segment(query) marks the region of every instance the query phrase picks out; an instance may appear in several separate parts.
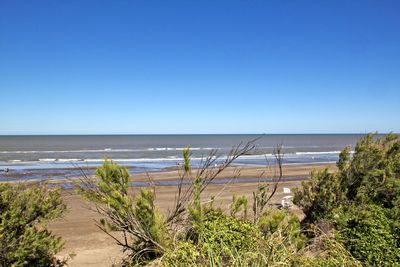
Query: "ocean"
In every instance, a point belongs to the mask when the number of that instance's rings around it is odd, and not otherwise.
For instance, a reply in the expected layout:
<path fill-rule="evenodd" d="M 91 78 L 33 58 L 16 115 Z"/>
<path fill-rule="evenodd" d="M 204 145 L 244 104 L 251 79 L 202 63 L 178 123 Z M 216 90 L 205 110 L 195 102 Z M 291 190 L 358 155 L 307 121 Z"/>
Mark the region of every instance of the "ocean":
<path fill-rule="evenodd" d="M 256 142 L 256 147 L 252 153 L 241 157 L 235 161 L 235 165 L 267 165 L 274 161 L 273 150 L 278 145 L 282 145 L 285 164 L 302 164 L 336 162 L 341 150 L 348 145 L 354 147 L 357 140 L 364 135 L 356 134 L 276 134 L 272 135 L 64 135 L 22 136 L 0 136 L 0 170 L 8 169 L 8 173 L 0 172 L 0 182 L 12 179 L 26 180 L 54 178 L 52 179 L 65 178 L 79 175 L 75 169 L 80 168 L 92 169 L 100 165 L 105 158 L 111 159 L 118 163 L 127 167 L 132 173 L 157 171 L 176 166 L 182 162 L 182 150 L 189 145 L 192 152 L 192 161 L 194 165 L 198 164 L 211 150 L 216 149 L 221 157 L 227 155 L 233 146 L 258 138 Z"/>

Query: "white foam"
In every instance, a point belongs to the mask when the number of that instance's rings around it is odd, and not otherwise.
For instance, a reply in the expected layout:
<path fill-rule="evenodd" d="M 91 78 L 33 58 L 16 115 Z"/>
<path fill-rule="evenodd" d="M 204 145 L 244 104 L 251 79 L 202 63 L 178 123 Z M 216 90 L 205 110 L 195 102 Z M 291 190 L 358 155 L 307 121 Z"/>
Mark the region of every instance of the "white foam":
<path fill-rule="evenodd" d="M 146 151 L 182 151 L 188 148 L 186 147 L 155 147 L 153 148 L 147 148 Z M 189 149 L 193 151 L 194 150 L 208 150 L 219 149 L 217 148 L 209 148 L 193 147 L 189 147 Z M 142 150 L 140 151 L 144 151 L 146 150 Z"/>
<path fill-rule="evenodd" d="M 271 154 L 268 154 L 269 153 L 265 154 L 251 155 L 243 155 L 238 158 L 245 159 L 264 159 L 266 157 L 271 157 L 275 155 Z"/>
<path fill-rule="evenodd" d="M 83 159 L 84 162 L 100 162 L 104 161 L 104 159 Z"/>
<path fill-rule="evenodd" d="M 294 154 L 299 155 L 308 155 L 323 154 L 338 154 L 341 152 L 339 151 L 326 151 L 324 152 L 297 152 Z"/>
<path fill-rule="evenodd" d="M 317 154 L 315 155 L 322 154 L 339 154 L 342 152 L 340 151 L 323 151 L 321 152 L 297 152 L 294 154 L 299 155 L 310 155 Z M 354 153 L 354 151 L 349 152 L 352 153 Z"/>
<path fill-rule="evenodd" d="M 82 161 L 82 159 L 57 159 L 57 161 L 62 162 L 75 162 Z"/>
<path fill-rule="evenodd" d="M 185 160 L 181 157 L 171 156 L 172 157 L 156 158 L 147 158 L 127 159 L 110 159 L 114 162 L 159 162 L 172 162 L 181 161 Z M 102 162 L 105 160 L 103 159 L 84 159 L 81 161 L 86 162 L 91 162 L 93 163 L 98 162 Z M 205 158 L 199 157 L 192 157 L 191 160 L 195 161 L 204 159 Z"/>
<path fill-rule="evenodd" d="M 146 149 L 115 149 L 107 148 L 105 149 L 97 149 L 89 150 L 91 149 L 85 150 L 45 150 L 25 151 L 0 151 L 0 154 L 30 154 L 59 153 L 91 153 L 112 152 L 135 152 L 146 151 Z"/>
<path fill-rule="evenodd" d="M 150 162 L 169 161 L 176 161 L 181 159 L 161 158 L 140 158 L 138 159 L 110 159 L 114 162 Z M 86 162 L 91 163 L 103 162 L 105 160 L 103 159 L 85 159 L 82 161 Z"/>
<path fill-rule="evenodd" d="M 155 147 L 153 148 L 131 149 L 115 149 L 111 148 L 99 149 L 92 149 L 70 150 L 48 150 L 16 151 L 0 151 L 0 154 L 41 154 L 62 153 L 99 153 L 106 152 L 110 153 L 125 152 L 133 152 L 156 151 L 181 151 L 187 148 L 185 147 Z M 217 148 L 209 148 L 193 147 L 189 149 L 192 150 L 206 150 L 219 149 Z"/>
<path fill-rule="evenodd" d="M 8 164 L 14 164 L 19 165 L 23 164 L 32 165 L 44 165 L 47 163 L 61 164 L 71 162 L 76 162 L 77 164 L 86 163 L 98 164 L 104 161 L 103 157 L 97 155 L 87 158 L 84 156 L 80 156 L 83 158 L 70 158 L 65 153 L 65 157 L 55 158 L 50 157 L 46 158 L 46 156 L 37 160 L 28 160 L 21 158 L 22 159 L 7 160 Z M 127 156 L 119 158 L 115 158 L 112 156 L 108 157 L 115 162 L 147 163 L 176 162 L 180 162 L 184 160 L 178 151 L 177 153 L 170 153 L 161 157 L 154 158 L 150 155 L 156 155 L 158 154 L 148 153 L 148 155 L 141 158 L 135 158 Z M 335 159 L 339 155 L 340 151 L 318 151 L 314 152 L 308 151 L 298 152 L 288 153 L 283 155 L 283 159 L 302 161 L 302 157 L 306 161 L 312 159 L 313 163 L 319 159 L 325 158 L 327 159 L 331 158 Z M 274 159 L 274 153 L 266 153 L 264 154 L 243 155 L 239 157 L 243 164 L 247 160 L 260 161 L 260 162 L 266 159 Z M 61 151 L 61 152 L 124 152 L 139 151 L 135 149 L 117 149 L 108 148 L 100 150 L 81 150 Z M 140 151 L 159 151 L 182 150 L 186 147 L 156 147 L 152 148 L 140 149 Z M 19 151 L 21 153 L 52 153 L 50 152 L 60 153 L 60 151 Z M 192 157 L 191 160 L 195 162 L 197 161 L 204 160 L 206 156 L 202 157 Z M 205 148 L 195 147 L 190 150 L 211 150 L 216 148 Z M 9 151 L 1 151 L 0 153 L 8 153 Z M 221 155 L 220 159 L 223 160 L 225 156 Z M 18 151 L 11 151 L 13 153 L 18 153 Z"/>

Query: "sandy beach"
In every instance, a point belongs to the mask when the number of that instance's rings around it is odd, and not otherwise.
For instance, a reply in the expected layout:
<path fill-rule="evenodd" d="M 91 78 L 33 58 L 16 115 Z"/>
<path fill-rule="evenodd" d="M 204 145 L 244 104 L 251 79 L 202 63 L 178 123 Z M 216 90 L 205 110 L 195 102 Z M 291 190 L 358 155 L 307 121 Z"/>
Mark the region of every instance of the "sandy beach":
<path fill-rule="evenodd" d="M 112 239 L 97 228 L 94 221 L 100 217 L 89 209 L 90 204 L 84 200 L 72 190 L 63 190 L 62 195 L 64 200 L 67 205 L 67 211 L 62 218 L 52 222 L 49 226 L 54 233 L 62 237 L 65 241 L 65 249 L 58 255 L 63 256 L 71 252 L 77 253 L 68 266 L 109 266 L 113 263 L 118 262 L 122 255 L 119 247 L 114 243 Z M 203 197 L 216 196 L 216 205 L 224 208 L 228 207 L 234 194 L 239 195 L 244 195 L 251 197 L 252 192 L 256 189 L 258 183 L 245 181 L 239 183 L 217 184 L 210 184 Z M 284 173 L 284 178 L 300 178 L 295 181 L 282 181 L 279 186 L 276 194 L 273 199 L 272 203 L 279 203 L 283 195 L 283 187 L 295 188 L 301 185 L 301 180 L 307 179 L 311 169 L 322 169 L 326 167 L 332 170 L 336 169 L 334 164 L 307 164 L 305 165 L 284 165 L 283 169 Z M 160 211 L 166 214 L 174 202 L 176 186 L 156 186 L 156 204 Z M 149 176 L 155 181 L 170 181 L 177 180 L 178 176 L 178 170 L 160 172 L 145 174 L 139 174 L 132 176 L 132 181 L 147 181 Z M 277 174 L 275 168 L 247 167 L 244 167 L 240 169 L 240 178 L 274 177 Z M 236 168 L 229 168 L 222 173 L 217 179 L 222 179 L 231 178 Z M 133 186 L 130 191 L 134 194 L 139 188 Z"/>

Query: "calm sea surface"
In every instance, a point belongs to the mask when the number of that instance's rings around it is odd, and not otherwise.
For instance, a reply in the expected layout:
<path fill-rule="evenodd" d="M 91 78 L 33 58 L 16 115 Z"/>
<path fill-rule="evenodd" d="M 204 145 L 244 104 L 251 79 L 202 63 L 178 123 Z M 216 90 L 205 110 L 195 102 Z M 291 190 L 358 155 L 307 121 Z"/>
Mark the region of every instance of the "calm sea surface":
<path fill-rule="evenodd" d="M 8 168 L 10 170 L 8 174 L 0 173 L 0 180 L 8 180 L 11 174 L 18 179 L 42 179 L 50 177 L 61 178 L 77 175 L 66 169 L 81 167 L 94 167 L 99 166 L 104 158 L 110 158 L 118 163 L 126 166 L 133 172 L 153 171 L 175 166 L 182 161 L 182 151 L 187 145 L 191 147 L 194 166 L 213 149 L 218 149 L 221 156 L 226 155 L 232 147 L 260 137 L 256 142 L 256 149 L 249 155 L 237 159 L 236 164 L 255 165 L 265 165 L 267 161 L 273 161 L 272 153 L 275 146 L 279 144 L 283 146 L 285 163 L 306 163 L 333 162 L 337 160 L 340 150 L 346 146 L 354 146 L 356 142 L 363 135 L 345 134 L 302 134 L 300 135 L 167 135 L 111 135 L 59 136 L 0 136 L 0 170 Z"/>

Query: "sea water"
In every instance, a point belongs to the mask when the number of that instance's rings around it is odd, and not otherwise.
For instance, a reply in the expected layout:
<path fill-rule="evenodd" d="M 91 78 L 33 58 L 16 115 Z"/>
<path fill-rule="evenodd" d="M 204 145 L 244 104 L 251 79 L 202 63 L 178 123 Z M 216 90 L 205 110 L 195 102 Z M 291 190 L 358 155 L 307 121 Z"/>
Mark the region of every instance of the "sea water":
<path fill-rule="evenodd" d="M 218 150 L 218 156 L 225 157 L 233 147 L 255 139 L 255 149 L 250 153 L 239 158 L 234 163 L 238 165 L 262 165 L 273 164 L 275 158 L 273 152 L 277 145 L 282 145 L 283 157 L 284 164 L 304 164 L 333 162 L 337 161 L 340 151 L 347 146 L 353 147 L 358 139 L 364 135 L 358 134 L 276 134 L 272 135 L 54 135 L 32 136 L 0 136 L 0 170 L 9 169 L 8 175 L 0 171 L 0 180 L 7 180 L 11 177 L 24 180 L 29 179 L 64 178 L 79 175 L 76 170 L 80 168 L 92 169 L 102 164 L 103 160 L 107 158 L 127 167 L 132 172 L 156 171 L 176 166 L 182 163 L 182 150 L 190 146 L 192 157 L 192 163 L 196 166 L 213 150 Z"/>

